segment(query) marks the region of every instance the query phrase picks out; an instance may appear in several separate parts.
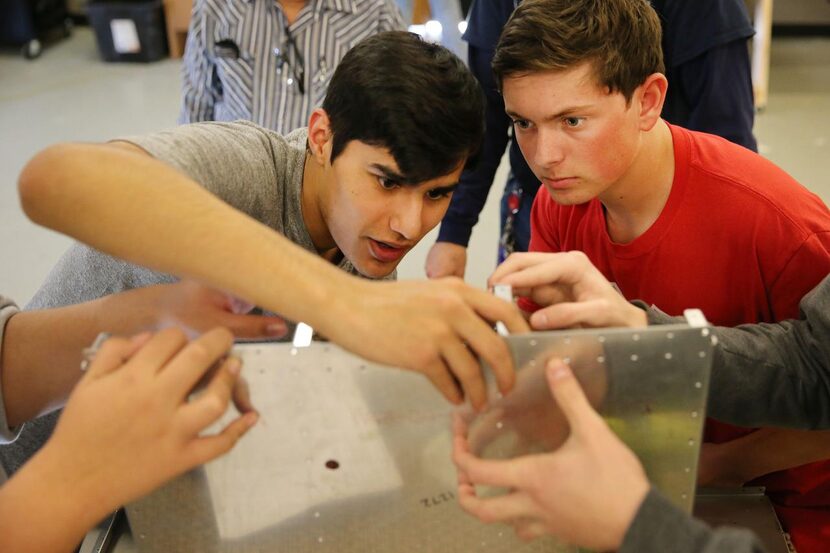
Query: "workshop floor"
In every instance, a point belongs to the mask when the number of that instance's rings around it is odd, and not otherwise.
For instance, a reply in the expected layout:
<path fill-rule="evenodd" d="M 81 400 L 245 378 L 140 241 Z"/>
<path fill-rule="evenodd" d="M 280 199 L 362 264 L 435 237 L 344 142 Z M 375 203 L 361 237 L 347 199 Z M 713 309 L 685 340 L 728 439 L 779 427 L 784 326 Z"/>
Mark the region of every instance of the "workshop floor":
<path fill-rule="evenodd" d="M 25 305 L 69 242 L 66 238 L 33 226 L 20 211 L 16 194 L 16 177 L 27 160 L 46 145 L 60 141 L 100 141 L 119 136 L 153 131 L 174 125 L 179 105 L 179 61 L 169 60 L 145 65 L 107 64 L 99 60 L 92 31 L 78 27 L 71 38 L 47 48 L 39 60 L 25 62 L 14 49 L 0 50 L 0 291 Z M 770 94 L 767 109 L 757 117 L 756 132 L 762 153 L 794 175 L 801 182 L 830 203 L 830 63 L 830 38 L 789 38 L 773 40 Z M 490 198 L 471 242 L 468 281 L 483 286 L 494 265 L 499 194 L 493 193 Z M 424 257 L 435 237 L 429 234 L 401 265 L 400 278 L 422 278 Z M 502 165 L 496 183 L 504 182 L 506 167 Z"/>

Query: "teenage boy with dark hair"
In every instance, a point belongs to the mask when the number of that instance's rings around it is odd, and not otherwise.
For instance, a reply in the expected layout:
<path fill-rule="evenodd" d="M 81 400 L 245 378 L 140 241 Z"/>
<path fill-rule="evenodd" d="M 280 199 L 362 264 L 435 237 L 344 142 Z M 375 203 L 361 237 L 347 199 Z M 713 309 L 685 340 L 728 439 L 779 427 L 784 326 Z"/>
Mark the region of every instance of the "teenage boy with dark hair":
<path fill-rule="evenodd" d="M 830 272 L 830 214 L 822 202 L 779 168 L 749 150 L 715 136 L 684 130 L 659 119 L 667 88 L 660 47 L 660 22 L 647 0 L 525 0 L 513 14 L 503 33 L 492 64 L 521 150 L 542 185 L 531 214 L 531 252 L 582 251 L 627 297 L 640 298 L 676 316 L 689 307 L 699 307 L 717 325 L 778 321 L 798 316 L 798 301 Z M 810 436 L 777 429 L 748 430 L 713 423 L 708 426 L 698 481 L 704 485 L 740 485 L 750 481 L 766 487 L 784 524 L 801 553 L 823 552 L 830 537 L 830 466 L 816 461 L 830 457 L 828 435 Z M 540 271 L 548 256 L 528 252 L 511 264 L 511 271 Z M 545 328 L 547 312 L 543 310 L 531 316 L 532 327 Z M 519 303 L 528 312 L 538 307 L 525 299 Z"/>
<path fill-rule="evenodd" d="M 144 209 L 148 222 L 157 207 L 141 199 L 151 185 L 184 188 L 195 182 L 306 250 L 316 253 L 349 273 L 377 279 L 392 279 L 399 260 L 442 218 L 462 168 L 478 148 L 483 131 L 483 102 L 477 83 L 460 60 L 444 48 L 403 32 L 388 32 L 366 39 L 349 52 L 338 66 L 322 109 L 313 111 L 308 129 L 300 129 L 285 137 L 247 122 L 189 124 L 169 131 L 100 145 L 61 145 L 51 148 L 30 163 L 25 178 L 29 190 L 46 187 L 75 189 L 83 185 L 111 197 L 106 188 L 118 187 L 119 199 L 134 194 L 136 209 Z M 486 301 L 464 289 L 460 294 L 471 309 L 457 311 L 464 330 L 448 332 L 431 323 L 435 343 L 424 343 L 424 354 L 401 364 L 424 373 L 449 400 L 459 402 L 464 398 L 455 377 L 472 403 L 480 408 L 486 395 L 479 364 L 465 342 L 484 359 L 493 361 L 503 392 L 512 384 L 512 365 L 506 346 L 488 331 L 486 322 L 473 316 Z M 173 280 L 170 276 L 134 266 L 78 244 L 65 255 L 37 293 L 30 307 L 44 308 L 84 302 L 117 291 Z M 40 420 L 0 453 L 8 471 L 20 465 L 51 431 L 51 421 Z M 248 242 L 222 243 L 211 263 L 235 264 L 240 250 L 252 247 Z M 256 277 L 262 282 L 274 274 L 266 257 Z M 341 300 L 333 296 L 332 316 L 341 316 Z M 370 310 L 375 299 L 369 294 L 357 308 Z M 262 256 L 269 255 L 269 238 L 263 237 Z M 402 302 L 413 290 L 401 288 Z M 278 290 L 280 280 L 268 284 Z M 316 306 L 320 297 L 308 298 Z M 521 323 L 507 323 L 518 330 Z"/>

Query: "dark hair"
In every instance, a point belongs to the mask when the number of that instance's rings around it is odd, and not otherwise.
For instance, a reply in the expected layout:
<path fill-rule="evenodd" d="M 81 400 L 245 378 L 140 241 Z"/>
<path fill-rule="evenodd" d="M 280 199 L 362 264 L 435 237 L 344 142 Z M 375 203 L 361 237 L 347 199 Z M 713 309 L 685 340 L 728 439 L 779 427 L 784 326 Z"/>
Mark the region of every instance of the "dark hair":
<path fill-rule="evenodd" d="M 495 77 L 500 86 L 505 77 L 525 73 L 566 70 L 586 61 L 593 63 L 598 83 L 613 92 L 621 92 L 629 101 L 634 91 L 651 74 L 664 71 L 661 43 L 662 32 L 659 18 L 648 0 L 524 0 L 514 12 L 503 30 L 492 64 Z"/>
<path fill-rule="evenodd" d="M 481 144 L 484 131 L 484 106 L 483 95 L 476 80 L 460 59 L 444 47 L 424 41 L 417 34 L 395 31 L 380 33 L 363 40 L 351 49 L 338 65 L 329 85 L 323 106 L 329 118 L 333 135 L 332 162 L 341 153 L 350 141 L 355 140 L 389 149 L 407 183 L 418 183 L 448 174 L 462 163 L 472 164 Z"/>

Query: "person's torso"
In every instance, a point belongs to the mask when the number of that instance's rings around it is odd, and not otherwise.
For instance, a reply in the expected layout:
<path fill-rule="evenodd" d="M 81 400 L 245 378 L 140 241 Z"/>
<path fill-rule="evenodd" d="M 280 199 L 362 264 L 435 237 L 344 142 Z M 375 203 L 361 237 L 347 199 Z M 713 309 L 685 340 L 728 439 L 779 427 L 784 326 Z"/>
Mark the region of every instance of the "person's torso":
<path fill-rule="evenodd" d="M 399 13 L 388 11 L 385 0 L 310 0 L 290 26 L 277 2 L 257 0 L 235 0 L 228 2 L 205 1 L 202 17 L 206 54 L 215 68 L 212 89 L 217 98 L 213 118 L 218 121 L 249 120 L 283 134 L 307 125 L 311 112 L 322 104 L 328 84 L 338 63 L 352 47 L 365 38 L 382 30 L 399 27 Z"/>

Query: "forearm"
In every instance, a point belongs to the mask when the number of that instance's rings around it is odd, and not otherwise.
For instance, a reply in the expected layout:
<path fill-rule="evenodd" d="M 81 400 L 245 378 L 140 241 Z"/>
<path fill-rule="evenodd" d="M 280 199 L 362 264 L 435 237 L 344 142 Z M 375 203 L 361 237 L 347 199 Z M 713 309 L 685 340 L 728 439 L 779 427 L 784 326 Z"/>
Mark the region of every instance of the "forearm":
<path fill-rule="evenodd" d="M 801 300 L 801 318 L 774 324 L 743 325 L 736 328 L 717 327 L 717 334 L 719 341 L 714 353 L 708 408 L 709 415 L 721 421 L 744 426 L 777 426 L 799 428 L 830 429 L 830 362 L 830 344 L 826 339 L 830 332 L 830 276 Z M 647 310 L 650 324 L 662 324 L 682 321 L 651 308 Z M 641 307 L 646 307 L 642 302 L 634 302 Z"/>
<path fill-rule="evenodd" d="M 686 514 L 653 489 L 652 489 L 641 506 L 625 537 L 618 553 L 662 553 L 668 551 L 675 553 L 763 553 L 763 547 L 750 531 L 734 528 L 720 528 L 715 530 Z"/>
<path fill-rule="evenodd" d="M 129 292 L 81 304 L 56 309 L 18 313 L 9 320 L 6 328 L 0 362 L 0 375 L 9 425 L 15 426 L 61 407 L 81 376 L 82 349 L 90 344 L 101 331 L 122 335 L 130 335 L 152 328 L 155 318 L 144 296 L 142 301 L 133 293 Z"/>
<path fill-rule="evenodd" d="M 229 206 L 184 175 L 134 148 L 128 146 L 68 144 L 53 147 L 40 154 L 27 165 L 19 181 L 24 209 L 33 221 L 71 236 L 105 252 L 154 269 L 198 280 L 232 293 L 293 320 L 304 320 L 325 334 L 330 314 L 339 310 L 339 297 L 361 283 L 319 258 L 297 246 L 271 229 Z M 290 294 L 279 293 L 281 289 L 290 290 Z"/>
<path fill-rule="evenodd" d="M 103 497 L 99 498 L 83 488 L 83 480 L 77 480 L 75 475 L 68 475 L 61 470 L 60 455 L 53 454 L 51 447 L 47 444 L 34 458 L 17 472 L 0 490 L 0 551 L 24 551 L 28 553 L 53 553 L 74 552 L 86 532 L 109 512 L 118 506 L 112 505 Z"/>
<path fill-rule="evenodd" d="M 830 458 L 830 431 L 806 431 L 783 429 L 764 428 L 721 446 L 725 448 L 720 464 L 732 472 L 735 480 L 741 482 L 748 482 L 765 475 L 775 472 Z"/>

